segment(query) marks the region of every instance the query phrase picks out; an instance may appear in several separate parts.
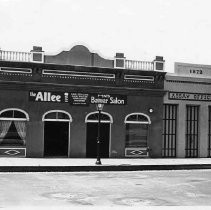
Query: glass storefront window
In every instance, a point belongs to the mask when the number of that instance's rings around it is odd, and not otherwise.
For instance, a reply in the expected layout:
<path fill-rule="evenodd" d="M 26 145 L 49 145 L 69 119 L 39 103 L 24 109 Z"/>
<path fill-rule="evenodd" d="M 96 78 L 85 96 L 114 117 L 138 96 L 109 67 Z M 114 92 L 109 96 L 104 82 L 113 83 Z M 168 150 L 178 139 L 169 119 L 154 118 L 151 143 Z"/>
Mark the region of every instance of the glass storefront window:
<path fill-rule="evenodd" d="M 126 117 L 125 124 L 126 122 L 126 137 L 125 144 L 126 148 L 135 147 L 147 147 L 148 130 L 150 122 L 149 118 L 146 116 L 140 113 L 134 113 L 136 114 L 132 114 Z"/>
<path fill-rule="evenodd" d="M 23 112 L 16 110 L 7 110 L 9 111 L 2 112 L 0 115 L 0 146 L 25 146 L 26 142 L 25 140 L 26 136 L 26 124 L 27 116 Z"/>
<path fill-rule="evenodd" d="M 148 125 L 142 124 L 126 124 L 126 147 L 147 147 L 147 141 L 148 129 Z"/>

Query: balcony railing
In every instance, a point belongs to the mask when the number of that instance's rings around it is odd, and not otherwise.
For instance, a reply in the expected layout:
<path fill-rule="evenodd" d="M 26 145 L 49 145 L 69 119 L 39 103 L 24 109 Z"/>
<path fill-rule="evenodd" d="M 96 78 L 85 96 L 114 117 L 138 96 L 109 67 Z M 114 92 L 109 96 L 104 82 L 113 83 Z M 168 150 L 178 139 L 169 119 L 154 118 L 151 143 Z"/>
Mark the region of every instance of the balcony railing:
<path fill-rule="evenodd" d="M 4 51 L 0 50 L 0 60 L 10 61 L 14 61 L 29 62 L 31 61 L 31 53 L 29 52 L 24 52 L 8 51 Z"/>
<path fill-rule="evenodd" d="M 142 61 L 129 60 L 125 60 L 125 69 L 138 70 L 146 70 L 153 71 L 154 69 L 154 62 Z"/>
<path fill-rule="evenodd" d="M 149 61 L 144 61 L 128 60 L 127 61 L 123 54 L 119 53 L 118 52 L 114 58 L 114 68 L 126 69 L 133 70 L 146 70 L 144 71 L 164 70 L 164 64 L 165 62 L 161 56 L 156 56 L 155 60 L 151 62 Z M 2 60 L 7 61 L 26 62 L 44 63 L 44 52 L 41 47 L 34 47 L 32 48 L 34 49 L 29 52 L 6 51 L 0 49 L 0 61 Z"/>

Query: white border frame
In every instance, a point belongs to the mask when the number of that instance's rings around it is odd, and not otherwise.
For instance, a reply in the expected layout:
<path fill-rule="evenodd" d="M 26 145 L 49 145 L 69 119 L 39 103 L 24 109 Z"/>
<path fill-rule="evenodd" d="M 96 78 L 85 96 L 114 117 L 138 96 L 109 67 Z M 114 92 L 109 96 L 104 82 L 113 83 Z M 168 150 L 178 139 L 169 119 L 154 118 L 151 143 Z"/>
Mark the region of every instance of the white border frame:
<path fill-rule="evenodd" d="M 45 112 L 42 117 L 43 127 L 43 142 L 45 141 L 44 137 L 45 133 L 45 128 L 44 123 L 47 122 L 51 121 L 52 122 L 69 122 L 68 125 L 69 123 L 68 128 L 68 152 L 67 156 L 69 159 L 70 155 L 70 150 L 71 152 L 70 143 L 70 125 L 72 121 L 72 117 L 67 111 L 61 110 L 51 110 L 46 112 Z M 50 113 L 54 113 L 52 112 L 58 112 L 67 114 L 69 116 L 69 120 L 67 119 L 45 119 L 45 116 Z M 44 148 L 44 143 L 43 146 L 43 156 L 45 159 Z"/>
<path fill-rule="evenodd" d="M 13 147 L 0 147 L 0 150 L 5 150 L 3 149 L 8 150 L 20 150 L 18 149 L 24 150 L 24 154 L 25 154 L 24 156 L 17 156 L 17 158 L 20 157 L 26 157 L 26 153 L 26 148 L 21 148 L 15 147 L 11 148 Z M 16 155 L 9 155 L 8 153 L 8 156 L 6 152 L 5 156 L 0 156 L 1 157 L 16 157 Z"/>
<path fill-rule="evenodd" d="M 52 110 L 45 112 L 42 117 L 42 121 L 63 121 L 66 122 L 64 121 L 68 122 L 72 122 L 72 117 L 67 111 L 59 110 Z M 58 112 L 63 113 L 68 115 L 69 119 L 70 120 L 66 119 L 45 119 L 45 116 L 50 113 L 54 113 L 52 112 Z"/>
<path fill-rule="evenodd" d="M 33 50 L 29 53 L 31 53 L 31 62 L 36 63 L 44 63 L 44 52 L 42 51 L 33 51 Z M 33 54 L 41 54 L 42 58 L 42 61 L 37 61 L 33 60 Z"/>
<path fill-rule="evenodd" d="M 115 56 L 114 59 L 114 68 L 117 69 L 125 69 L 126 68 L 126 64 L 125 66 L 126 62 L 126 57 L 120 57 L 120 58 Z M 118 67 L 116 66 L 117 62 L 117 60 L 123 60 L 124 61 L 123 66 L 124 67 Z"/>
<path fill-rule="evenodd" d="M 125 150 L 125 157 L 135 157 L 133 158 L 138 157 L 138 158 L 145 157 L 149 157 L 149 152 L 147 151 L 148 147 L 147 148 L 141 147 L 136 147 L 138 148 L 133 147 L 129 148 L 130 147 L 126 147 Z M 127 150 L 142 150 L 140 149 L 146 150 L 147 154 L 145 155 L 126 155 Z"/>
<path fill-rule="evenodd" d="M 28 74 L 32 74 L 32 69 L 28 68 L 21 68 L 7 67 L 0 67 L 0 72 L 9 73 L 17 73 Z M 6 70 L 5 70 L 2 68 L 7 68 L 12 70 Z M 28 70 L 29 72 L 26 71 L 26 72 L 20 70 Z M 12 68 L 13 69 L 15 70 L 13 72 Z"/>
<path fill-rule="evenodd" d="M 127 124 L 125 123 L 138 124 L 151 124 L 151 121 L 149 116 L 143 113 L 141 113 L 135 112 L 137 113 L 132 113 L 127 115 L 125 118 L 124 123 Z M 141 115 L 145 116 L 148 120 L 148 122 L 144 121 L 127 121 L 127 118 L 132 115 Z"/>
<path fill-rule="evenodd" d="M 163 72 L 164 72 L 165 68 L 165 61 L 163 60 L 164 61 L 160 61 L 154 60 L 154 71 Z M 156 63 L 163 63 L 163 70 L 157 70 L 156 67 Z"/>
<path fill-rule="evenodd" d="M 29 121 L 29 116 L 27 112 L 21 109 L 17 108 L 8 108 L 0 111 L 0 115 L 4 112 L 7 111 L 17 111 L 21 112 L 25 114 L 26 118 L 3 118 L 5 117 L 2 118 L 0 117 L 0 120 L 5 120 L 20 121 Z"/>
<path fill-rule="evenodd" d="M 146 76 L 134 75 L 130 75 L 126 74 L 125 76 L 124 74 L 124 79 L 126 80 L 130 80 L 145 81 L 149 81 L 154 82 L 154 76 Z"/>
<path fill-rule="evenodd" d="M 43 75 L 50 75 L 61 76 L 78 77 L 96 78 L 112 79 L 115 79 L 115 74 L 104 73 L 100 73 L 84 72 L 68 71 L 61 70 L 57 70 L 43 69 L 42 72 Z M 51 73 L 54 71 L 55 71 L 55 73 Z"/>
<path fill-rule="evenodd" d="M 88 120 L 88 117 L 93 114 L 100 113 L 97 111 L 93 111 L 95 112 L 92 112 L 86 115 L 85 119 L 85 123 L 91 122 L 89 123 L 96 123 L 99 121 L 97 120 Z M 112 115 L 106 112 L 101 112 L 101 114 L 105 114 L 105 115 L 109 116 L 110 120 L 111 121 L 105 120 L 101 120 L 102 123 L 113 123 L 113 117 L 111 116 Z"/>

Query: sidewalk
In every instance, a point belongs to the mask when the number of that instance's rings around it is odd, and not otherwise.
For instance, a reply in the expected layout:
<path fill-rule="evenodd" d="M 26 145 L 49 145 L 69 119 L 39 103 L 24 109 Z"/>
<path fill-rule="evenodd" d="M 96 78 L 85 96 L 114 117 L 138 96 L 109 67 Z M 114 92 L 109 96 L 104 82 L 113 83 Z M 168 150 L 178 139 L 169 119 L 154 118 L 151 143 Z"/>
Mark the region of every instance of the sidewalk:
<path fill-rule="evenodd" d="M 96 159 L 78 158 L 0 158 L 0 172 L 54 172 L 58 171 L 62 172 L 85 171 L 121 171 L 156 170 L 177 170 L 200 169 L 211 169 L 211 158 L 176 158 L 172 159 L 168 158 L 158 159 L 117 159 L 115 158 L 101 159 L 102 165 L 95 165 Z"/>

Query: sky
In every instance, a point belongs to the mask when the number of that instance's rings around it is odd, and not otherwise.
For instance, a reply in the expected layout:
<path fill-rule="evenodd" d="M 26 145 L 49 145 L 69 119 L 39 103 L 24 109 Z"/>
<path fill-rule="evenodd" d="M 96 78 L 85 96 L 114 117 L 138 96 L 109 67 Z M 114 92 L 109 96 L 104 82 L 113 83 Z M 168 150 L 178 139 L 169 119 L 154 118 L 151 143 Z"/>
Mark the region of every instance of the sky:
<path fill-rule="evenodd" d="M 56 54 L 64 50 L 69 50 L 74 46 L 78 44 L 85 45 L 92 52 L 99 53 L 102 57 L 111 59 L 115 56 L 116 52 L 120 52 L 124 53 L 125 57 L 130 60 L 151 61 L 157 56 L 163 56 L 166 62 L 165 67 L 165 71 L 170 72 L 174 72 L 174 62 L 180 62 L 211 65 L 211 0 L 0 0 L 0 47 L 2 50 L 23 51 L 27 52 L 31 50 L 33 46 L 41 46 L 46 54 Z"/>

